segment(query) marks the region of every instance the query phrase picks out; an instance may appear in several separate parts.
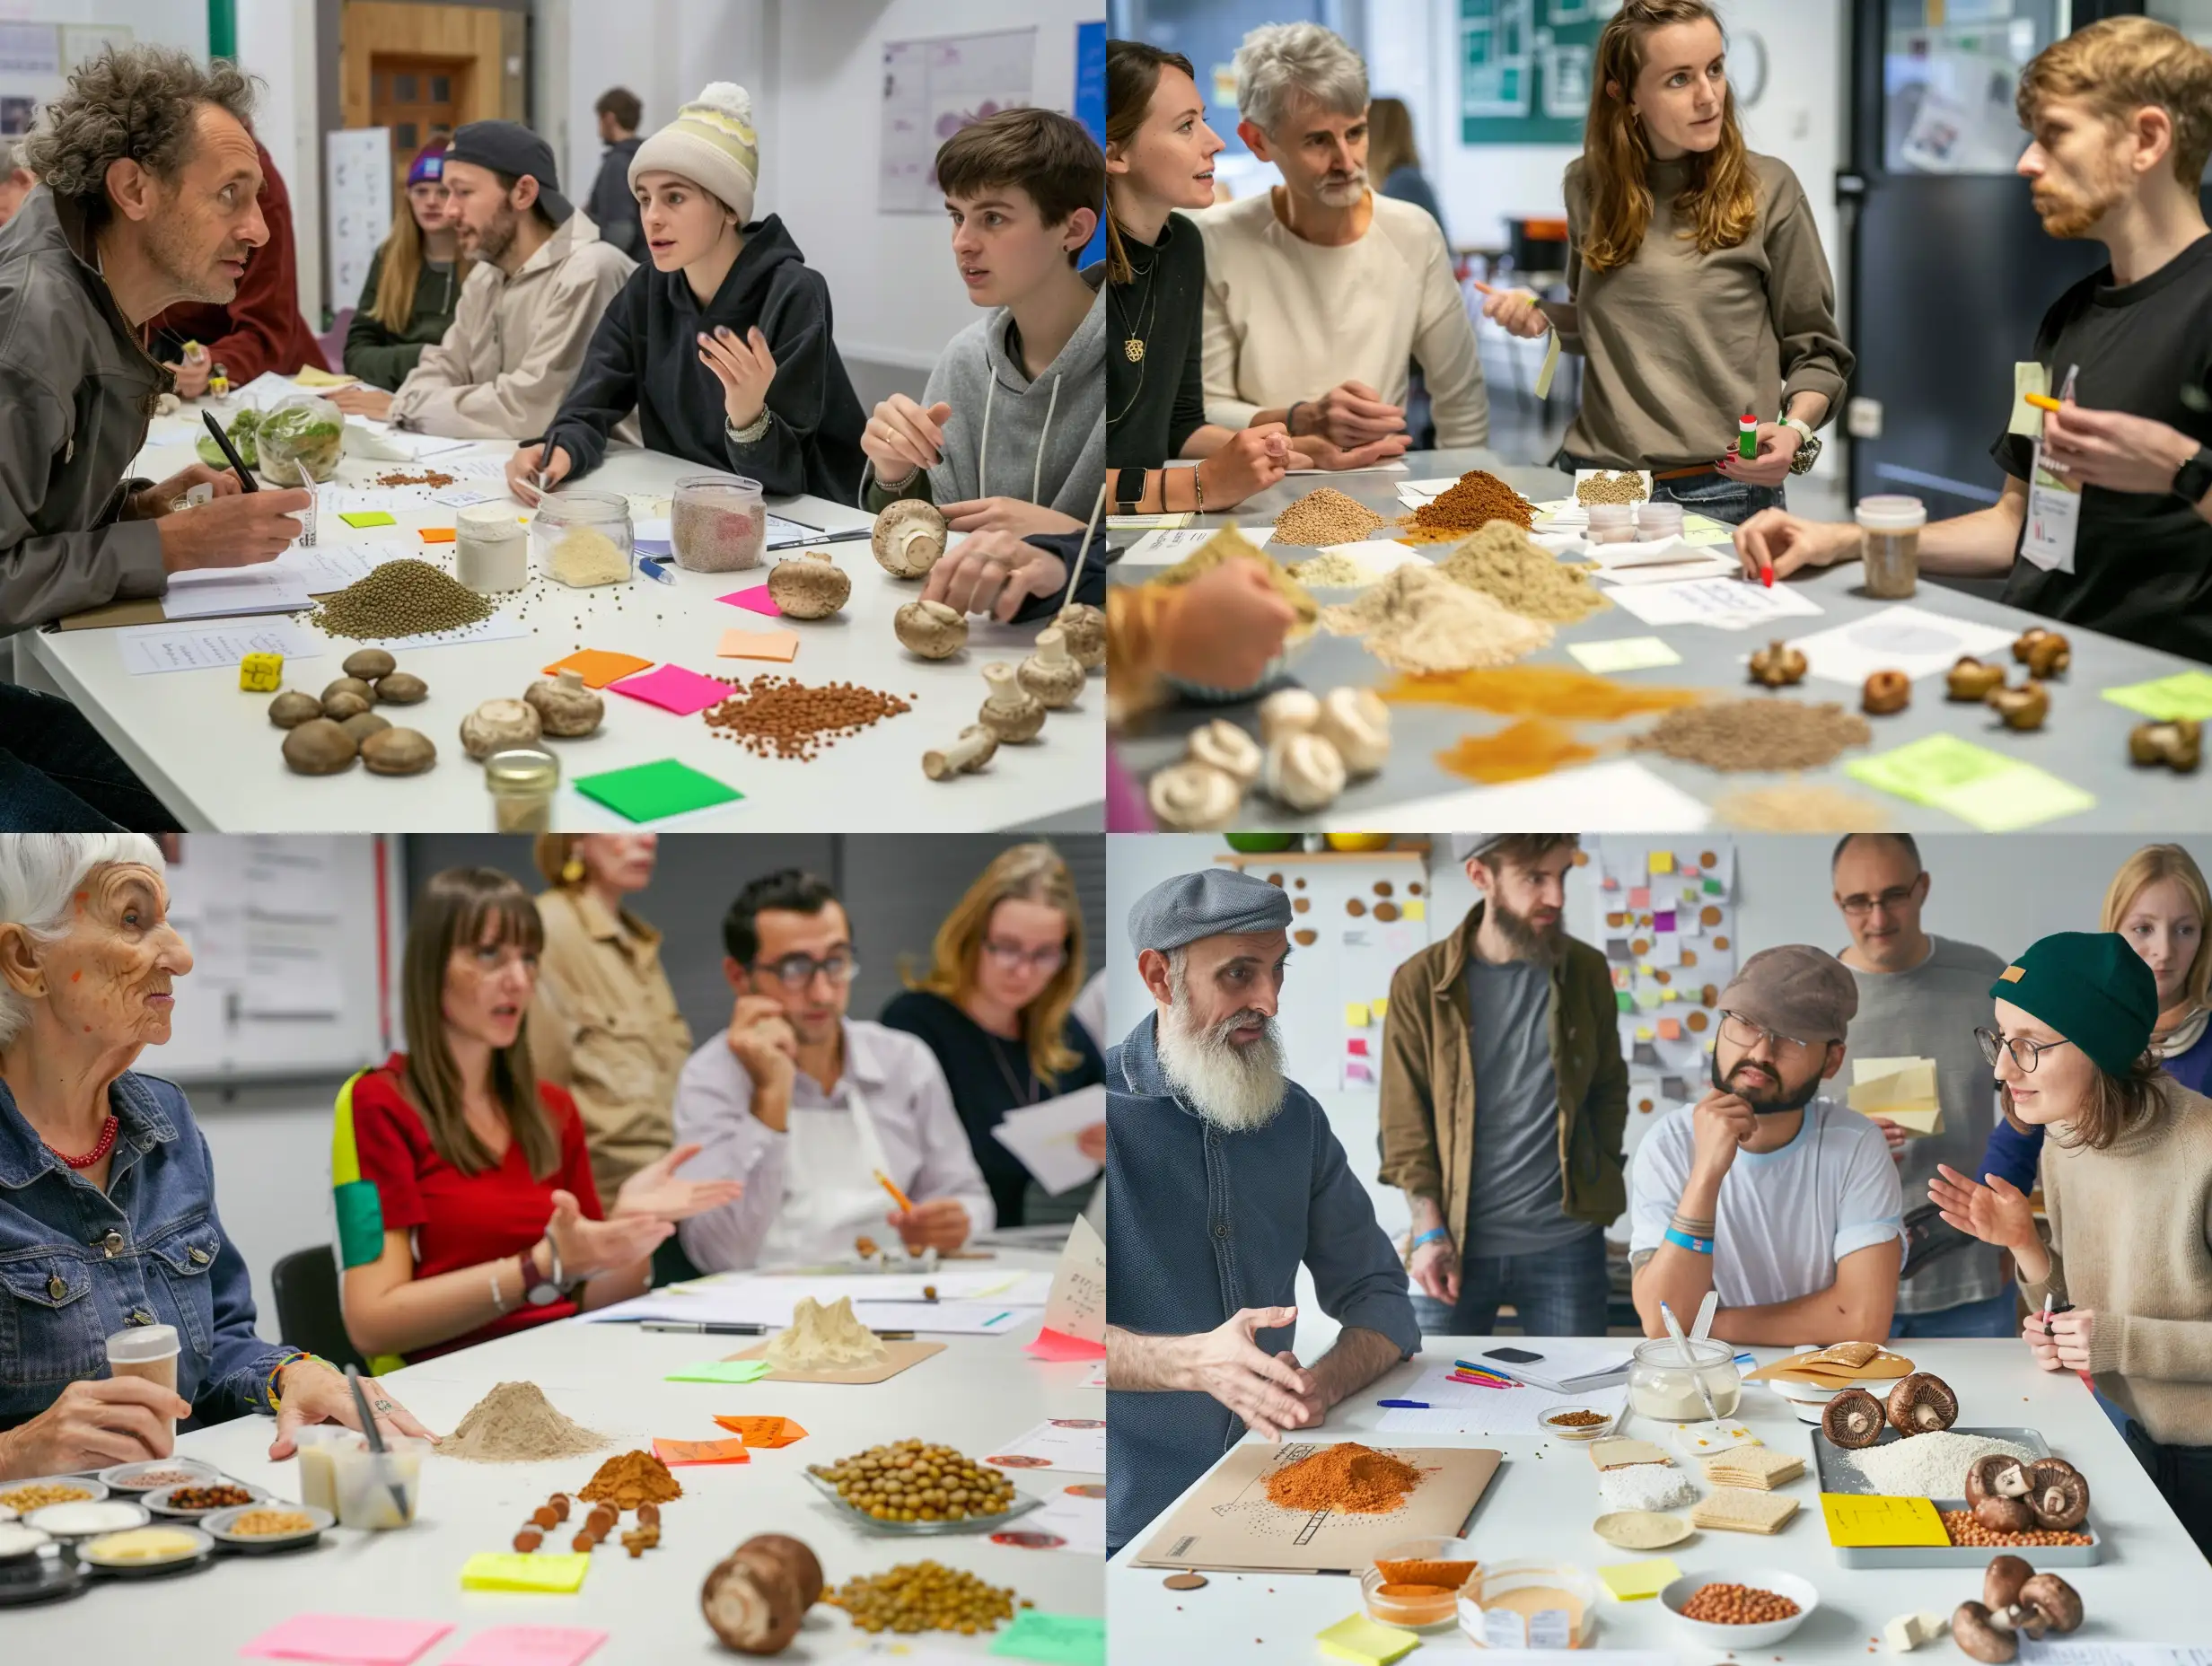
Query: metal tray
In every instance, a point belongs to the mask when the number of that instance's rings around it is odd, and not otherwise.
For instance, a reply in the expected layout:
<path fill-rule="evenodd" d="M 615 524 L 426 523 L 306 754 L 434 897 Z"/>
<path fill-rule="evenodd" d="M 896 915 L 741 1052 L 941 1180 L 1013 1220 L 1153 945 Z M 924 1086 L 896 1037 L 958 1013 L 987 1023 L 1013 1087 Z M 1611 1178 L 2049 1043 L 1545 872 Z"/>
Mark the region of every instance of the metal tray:
<path fill-rule="evenodd" d="M 821 1493 L 831 1506 L 865 1532 L 877 1535 L 926 1537 L 992 1532 L 1042 1505 L 1044 1500 L 1017 1491 L 1015 1504 L 1006 1511 L 988 1517 L 971 1516 L 957 1521 L 895 1522 L 880 1521 L 839 1497 L 832 1482 L 807 1471 L 805 1478 Z"/>
<path fill-rule="evenodd" d="M 1839 1565 L 1852 1569 L 1937 1568 L 1984 1569 L 1996 1551 L 1977 1547 L 1836 1547 L 1833 1551 Z M 1874 1492 L 1855 1469 L 1843 1461 L 1850 1454 L 1835 1445 L 1819 1427 L 1810 1430 L 1820 1491 L 1867 1495 Z M 2094 1566 L 2101 1564 L 2102 1544 L 2093 1520 L 2085 1520 L 2077 1530 L 2092 1539 L 2087 1546 L 2041 1547 L 2022 1551 L 2039 1569 Z M 1958 1427 L 1953 1433 L 2006 1441 L 2028 1450 L 2039 1459 L 2054 1455 L 2039 1430 L 2019 1427 Z M 1938 1511 L 1966 1508 L 1963 1496 L 1933 1500 Z M 1887 1428 L 1877 1446 L 1905 1438 Z"/>

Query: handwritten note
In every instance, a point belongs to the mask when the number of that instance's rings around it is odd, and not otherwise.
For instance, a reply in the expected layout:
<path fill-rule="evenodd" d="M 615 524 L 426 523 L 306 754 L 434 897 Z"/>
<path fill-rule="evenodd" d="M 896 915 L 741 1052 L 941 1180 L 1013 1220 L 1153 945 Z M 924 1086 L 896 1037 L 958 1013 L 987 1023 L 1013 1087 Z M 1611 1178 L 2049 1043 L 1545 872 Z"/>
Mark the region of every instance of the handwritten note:
<path fill-rule="evenodd" d="M 1106 1256 L 1104 1243 L 1088 1220 L 1079 1216 L 1074 1224 L 1057 1267 L 1043 1317 L 1043 1331 L 1102 1348 L 1105 1317 Z"/>
<path fill-rule="evenodd" d="M 134 675 L 219 669 L 235 673 L 239 661 L 248 653 L 282 653 L 287 661 L 319 655 L 323 648 L 322 637 L 286 620 L 270 621 L 225 627 L 183 627 L 166 625 L 127 627 L 114 633 L 126 669 Z"/>
<path fill-rule="evenodd" d="M 1946 1547 L 1951 1540 L 1931 1498 L 1922 1497 L 1848 1495 L 1822 1492 L 1820 1502 L 1832 1545 L 1839 1548 Z"/>

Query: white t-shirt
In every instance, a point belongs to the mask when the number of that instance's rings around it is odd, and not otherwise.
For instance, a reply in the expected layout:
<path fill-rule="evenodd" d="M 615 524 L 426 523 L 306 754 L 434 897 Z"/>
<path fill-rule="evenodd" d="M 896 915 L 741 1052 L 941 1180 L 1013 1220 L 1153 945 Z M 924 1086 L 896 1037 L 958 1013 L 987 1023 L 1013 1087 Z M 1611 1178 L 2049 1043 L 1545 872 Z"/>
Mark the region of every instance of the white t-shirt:
<path fill-rule="evenodd" d="M 1902 1188 L 1882 1133 L 1868 1118 L 1834 1100 L 1817 1098 L 1809 1104 L 1799 1134 L 1788 1145 L 1769 1153 L 1739 1152 L 1719 1190 L 1713 1284 L 1724 1306 L 1762 1306 L 1791 1301 L 1833 1285 L 1838 1262 L 1857 1250 L 1902 1236 Z M 1637 1145 L 1630 1172 L 1631 1257 L 1661 1248 L 1689 1176 L 1693 1153 L 1693 1104 L 1665 1115 Z"/>

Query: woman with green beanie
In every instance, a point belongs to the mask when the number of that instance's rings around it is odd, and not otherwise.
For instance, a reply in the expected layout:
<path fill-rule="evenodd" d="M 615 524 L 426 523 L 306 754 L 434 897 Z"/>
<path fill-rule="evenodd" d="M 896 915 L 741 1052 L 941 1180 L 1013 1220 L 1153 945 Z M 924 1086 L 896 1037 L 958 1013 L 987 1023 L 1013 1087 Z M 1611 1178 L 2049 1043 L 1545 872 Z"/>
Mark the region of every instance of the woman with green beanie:
<path fill-rule="evenodd" d="M 2155 975 L 2120 934 L 2064 934 L 2041 938 L 1993 983 L 1994 1029 L 1976 1031 L 1997 1074 L 2006 1118 L 2016 1127 L 2048 1130 L 2041 1166 L 2049 1242 L 2039 1233 L 2026 1194 L 1998 1175 L 1982 1183 L 1944 1165 L 1929 1193 L 1948 1223 L 2013 1252 L 2030 1312 L 2023 1332 L 2042 1369 L 2083 1371 L 2127 1416 L 2126 1440 L 2199 1546 L 2212 1555 L 2212 1101 L 2176 1083 L 2148 1051 L 2160 1005 Z M 2045 1294 L 2075 1305 L 2044 1320 Z"/>

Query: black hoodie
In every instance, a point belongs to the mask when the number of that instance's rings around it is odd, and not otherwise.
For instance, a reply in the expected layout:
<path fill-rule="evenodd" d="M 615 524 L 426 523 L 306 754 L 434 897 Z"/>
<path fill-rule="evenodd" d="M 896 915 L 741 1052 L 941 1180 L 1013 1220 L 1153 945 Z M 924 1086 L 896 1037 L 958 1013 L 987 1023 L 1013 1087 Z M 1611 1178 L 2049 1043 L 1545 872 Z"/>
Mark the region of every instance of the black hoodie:
<path fill-rule="evenodd" d="M 745 227 L 742 251 L 709 305 L 702 311 L 682 271 L 664 273 L 643 264 L 615 295 L 591 339 L 583 365 L 544 438 L 568 452 L 574 480 L 602 461 L 610 432 L 635 408 L 646 447 L 756 479 L 771 496 L 809 493 L 840 503 L 854 502 L 865 460 L 858 443 L 866 419 L 833 343 L 830 302 L 825 280 L 810 267 L 776 215 Z M 758 326 L 777 366 L 766 399 L 770 424 L 763 437 L 747 445 L 728 438 L 724 384 L 700 360 L 697 337 L 721 325 L 742 338 Z"/>

